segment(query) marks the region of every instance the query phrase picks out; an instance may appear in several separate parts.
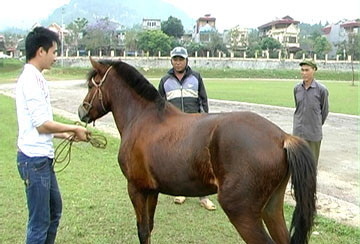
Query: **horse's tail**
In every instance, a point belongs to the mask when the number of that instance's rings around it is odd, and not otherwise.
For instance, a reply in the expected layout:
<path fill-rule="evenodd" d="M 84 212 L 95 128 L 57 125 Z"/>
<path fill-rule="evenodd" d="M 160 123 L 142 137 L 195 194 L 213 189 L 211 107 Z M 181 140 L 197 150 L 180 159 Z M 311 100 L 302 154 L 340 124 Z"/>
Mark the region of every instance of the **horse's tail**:
<path fill-rule="evenodd" d="M 295 210 L 293 214 L 290 230 L 291 240 L 291 244 L 299 244 L 308 243 L 308 242 L 316 213 L 316 208 L 315 204 L 316 200 L 316 168 L 313 154 L 306 141 L 298 137 L 292 136 L 287 136 L 284 145 L 287 155 L 287 160 L 291 176 L 291 186 L 294 191 L 294 195 L 296 203 Z"/>

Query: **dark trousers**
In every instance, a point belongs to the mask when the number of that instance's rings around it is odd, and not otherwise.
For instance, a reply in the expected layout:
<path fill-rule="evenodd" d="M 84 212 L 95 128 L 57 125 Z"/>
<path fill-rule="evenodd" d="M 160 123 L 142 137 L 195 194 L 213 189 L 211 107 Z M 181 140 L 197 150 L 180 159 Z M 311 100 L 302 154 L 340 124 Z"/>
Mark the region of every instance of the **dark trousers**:
<path fill-rule="evenodd" d="M 320 152 L 321 141 L 312 141 L 306 140 L 310 147 L 313 153 L 315 161 L 316 167 L 316 169 L 318 165 L 318 161 Z"/>

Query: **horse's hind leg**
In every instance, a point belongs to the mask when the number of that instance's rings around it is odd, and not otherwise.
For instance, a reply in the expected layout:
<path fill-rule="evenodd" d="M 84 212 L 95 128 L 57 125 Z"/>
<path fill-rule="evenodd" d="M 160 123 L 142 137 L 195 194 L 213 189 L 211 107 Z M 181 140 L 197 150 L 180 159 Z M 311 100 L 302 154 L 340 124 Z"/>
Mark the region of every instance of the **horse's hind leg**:
<path fill-rule="evenodd" d="M 278 244 L 286 244 L 290 242 L 289 238 L 289 234 L 286 225 L 283 212 L 283 208 L 284 196 L 288 180 L 288 176 L 271 196 L 263 212 L 263 218 L 269 232 L 273 240 Z"/>
<path fill-rule="evenodd" d="M 275 244 L 267 233 L 262 222 L 261 211 L 261 207 L 256 208 L 256 203 L 254 204 L 248 203 L 249 199 L 246 200 L 242 199 L 229 199 L 229 194 L 223 194 L 219 191 L 218 196 L 219 203 L 222 207 L 230 220 L 246 243 L 251 244 L 257 244 L 261 243 L 266 244 Z"/>
<path fill-rule="evenodd" d="M 141 244 L 150 244 L 150 235 L 151 229 L 149 225 L 149 218 L 147 202 L 147 196 L 144 192 L 138 191 L 136 187 L 130 183 L 128 183 L 128 190 L 129 196 L 132 202 L 136 215 L 137 220 L 137 224 L 138 236 Z"/>
<path fill-rule="evenodd" d="M 154 223 L 154 217 L 157 204 L 158 198 L 158 193 L 152 193 L 154 194 L 149 194 L 147 200 L 147 207 L 149 219 L 149 228 L 150 234 L 153 229 Z"/>

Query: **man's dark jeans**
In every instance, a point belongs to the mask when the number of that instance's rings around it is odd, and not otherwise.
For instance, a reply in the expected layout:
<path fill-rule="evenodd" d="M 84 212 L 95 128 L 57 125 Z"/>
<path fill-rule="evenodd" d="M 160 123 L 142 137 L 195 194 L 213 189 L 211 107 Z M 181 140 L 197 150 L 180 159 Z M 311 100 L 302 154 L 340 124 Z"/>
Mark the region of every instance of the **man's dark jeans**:
<path fill-rule="evenodd" d="M 27 226 L 27 231 L 26 244 L 35 244 L 54 243 L 62 211 L 62 200 L 54 170 L 52 165 L 53 159 L 46 157 L 29 157 L 21 152 L 18 152 L 17 159 L 18 171 L 25 184 L 25 188 L 27 199 L 27 203 L 29 214 L 29 218 Z"/>

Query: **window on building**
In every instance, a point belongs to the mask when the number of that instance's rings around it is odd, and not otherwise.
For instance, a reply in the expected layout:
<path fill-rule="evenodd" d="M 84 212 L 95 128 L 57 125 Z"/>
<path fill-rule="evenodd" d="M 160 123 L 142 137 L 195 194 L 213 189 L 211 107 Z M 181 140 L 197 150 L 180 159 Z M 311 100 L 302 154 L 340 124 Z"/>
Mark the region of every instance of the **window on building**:
<path fill-rule="evenodd" d="M 289 38 L 288 36 L 288 42 L 291 43 L 296 43 L 297 42 L 296 39 L 298 38 L 290 36 Z"/>

